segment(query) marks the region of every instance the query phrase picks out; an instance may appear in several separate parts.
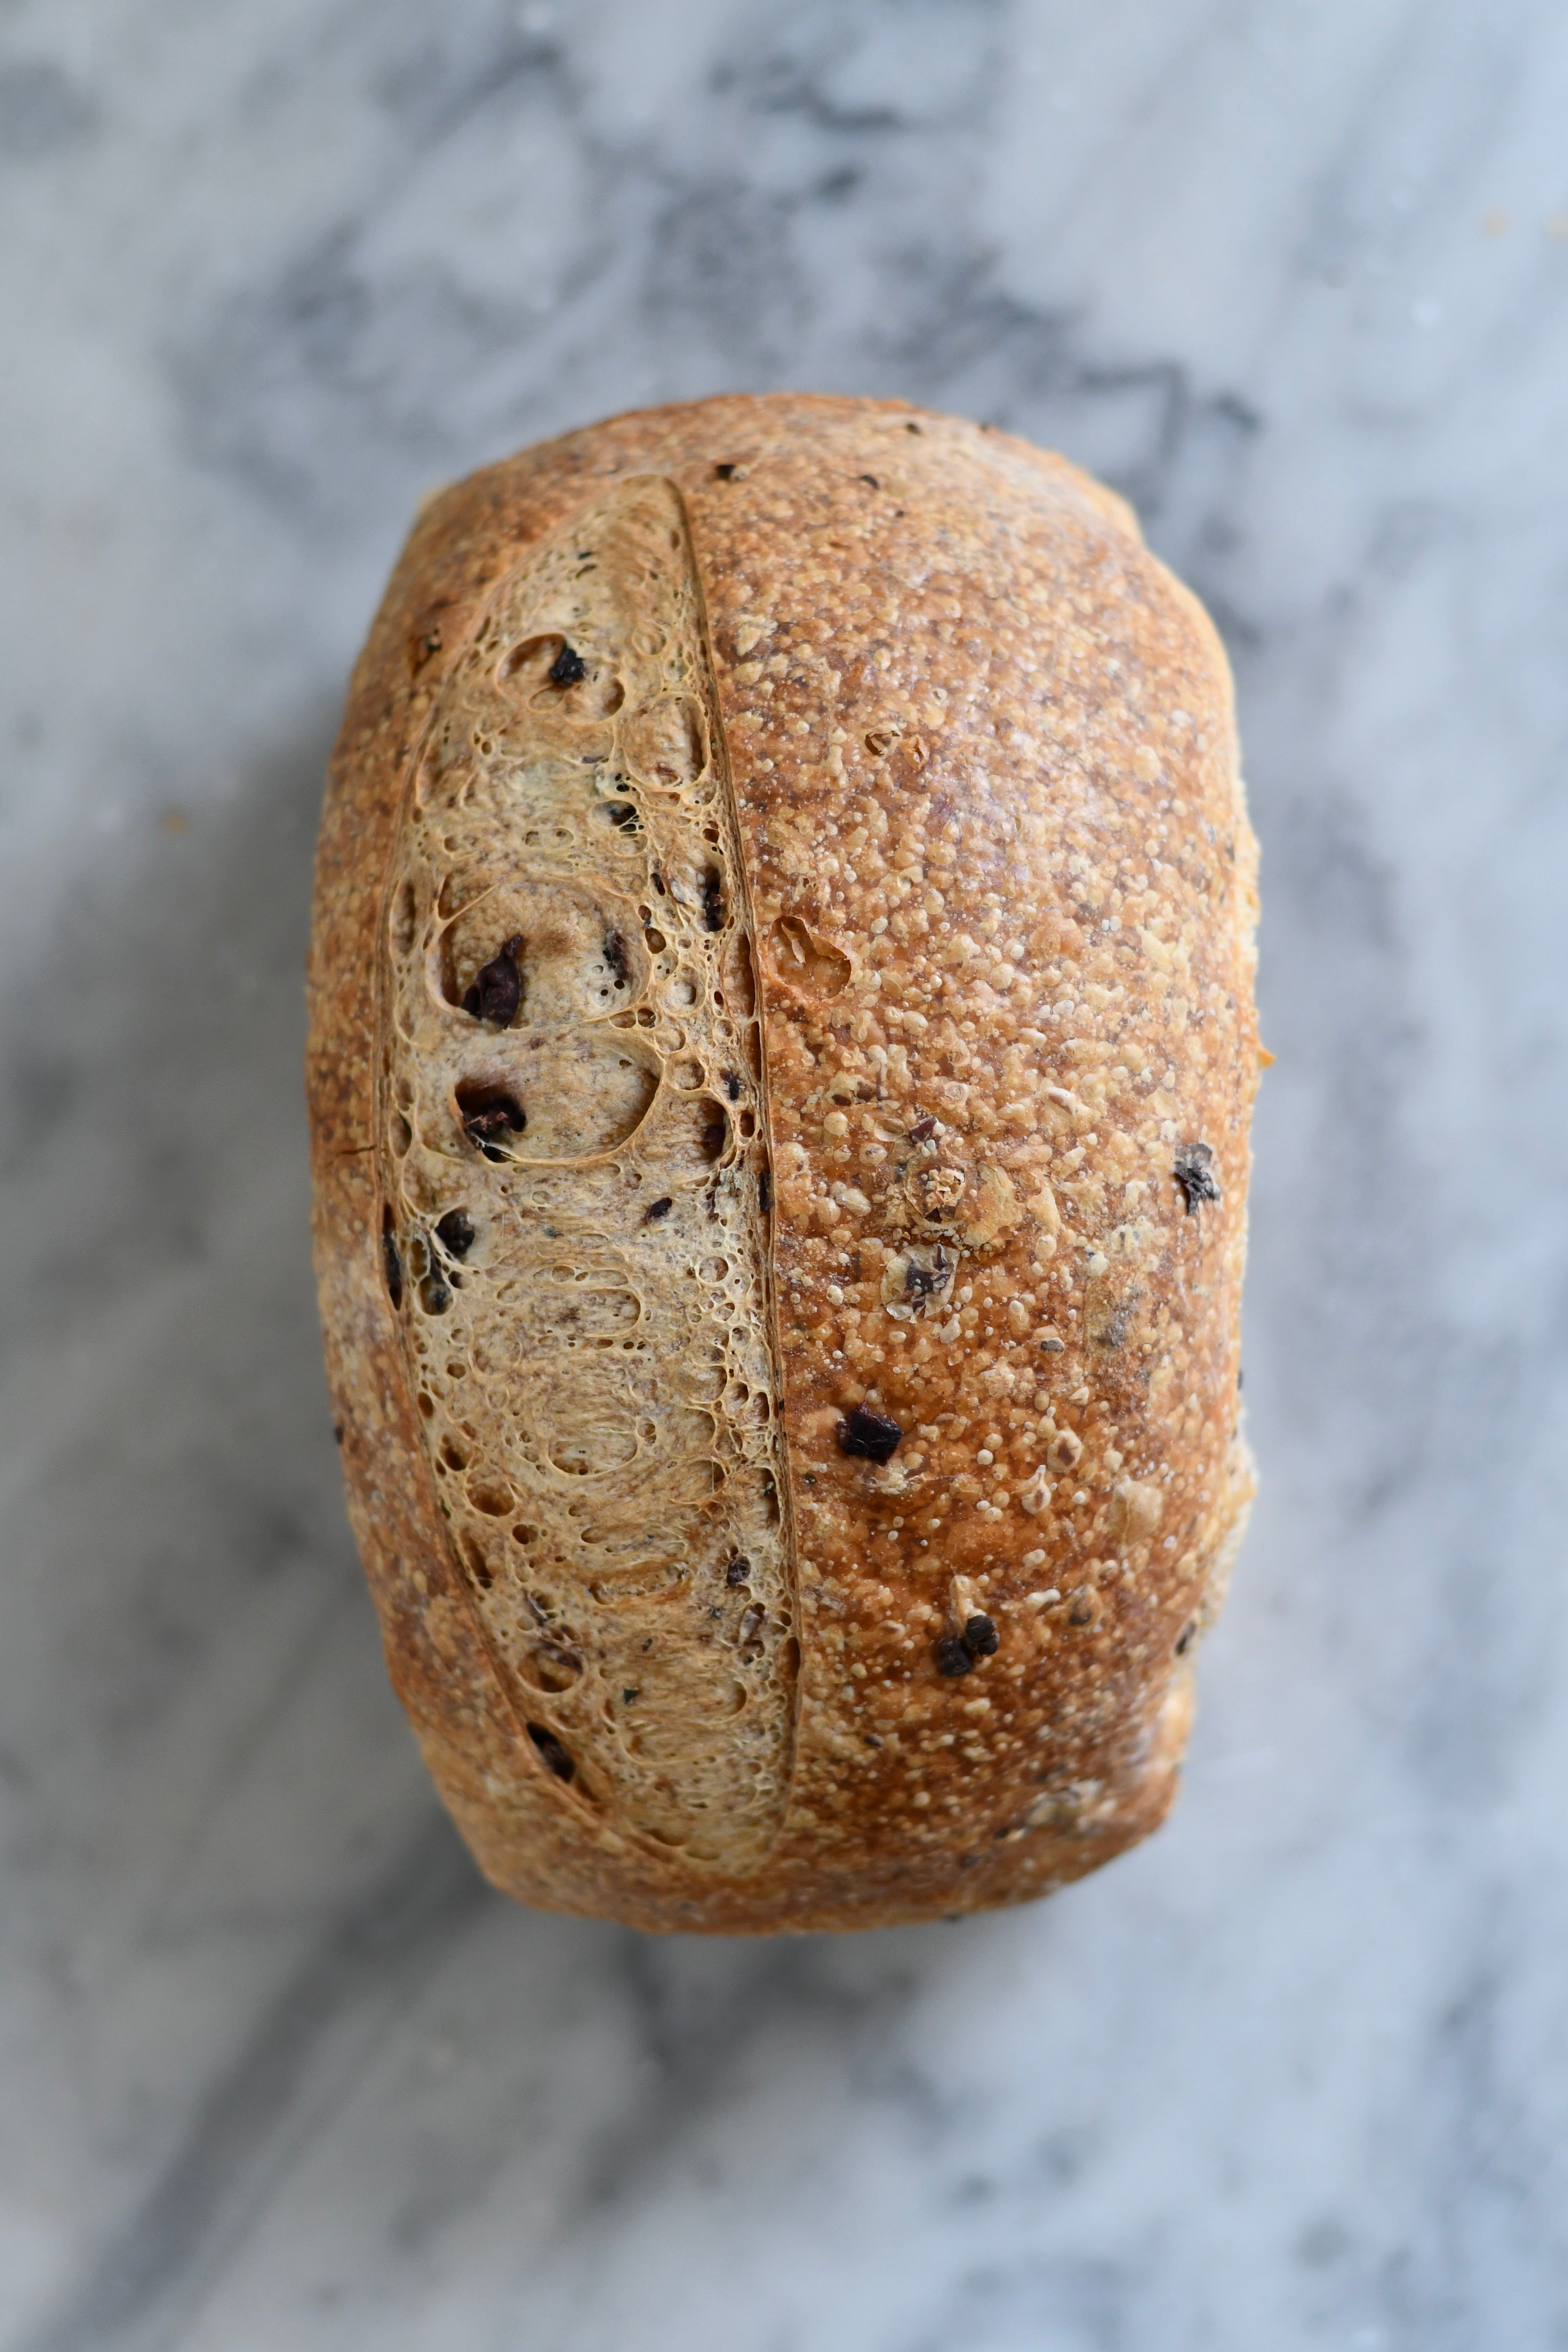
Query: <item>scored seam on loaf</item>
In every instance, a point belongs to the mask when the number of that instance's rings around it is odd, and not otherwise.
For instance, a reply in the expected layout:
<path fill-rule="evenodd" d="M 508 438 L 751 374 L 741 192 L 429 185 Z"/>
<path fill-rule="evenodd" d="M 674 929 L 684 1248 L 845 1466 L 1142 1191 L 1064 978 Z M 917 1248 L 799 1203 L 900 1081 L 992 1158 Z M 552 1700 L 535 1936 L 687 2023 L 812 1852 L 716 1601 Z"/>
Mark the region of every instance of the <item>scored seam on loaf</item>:
<path fill-rule="evenodd" d="M 766 1245 L 768 1140 L 744 869 L 685 513 L 673 484 L 647 476 L 621 482 L 511 569 L 446 681 L 412 768 L 387 893 L 381 1137 L 389 1265 L 438 1503 L 486 1643 L 544 1768 L 632 1832 L 735 1875 L 762 1861 L 783 1820 L 790 1777 L 797 1638 Z"/>

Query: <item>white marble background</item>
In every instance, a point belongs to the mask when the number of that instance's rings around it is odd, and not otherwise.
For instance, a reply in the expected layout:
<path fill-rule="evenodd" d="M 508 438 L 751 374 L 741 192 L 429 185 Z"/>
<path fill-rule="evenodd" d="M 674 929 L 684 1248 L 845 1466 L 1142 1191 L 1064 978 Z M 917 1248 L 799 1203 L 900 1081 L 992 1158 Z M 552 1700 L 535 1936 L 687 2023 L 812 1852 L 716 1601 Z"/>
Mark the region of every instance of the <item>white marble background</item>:
<path fill-rule="evenodd" d="M 0 2344 L 37 2352 L 1473 2352 L 1568 2347 L 1568 1712 L 1563 1596 L 1565 772 L 1568 767 L 1568 16 L 1532 0 L 0 0 L 0 491 L 5 511 L 3 1585 L 0 1611 Z M 1205 1657 L 1202 1720 L 1179 1815 L 1153 1844 L 1038 1910 L 851 1941 L 674 1942 L 515 1911 L 480 1887 L 437 1811 L 387 1689 L 340 1504 L 306 1270 L 300 984 L 310 834 L 341 683 L 418 491 L 515 445 L 628 404 L 778 383 L 902 394 L 1001 421 L 1100 469 L 1138 500 L 1154 544 L 1208 596 L 1235 655 L 1267 884 L 1266 1033 L 1279 1056 L 1260 1111 L 1247 1389 L 1267 1488 L 1229 1614 Z"/>

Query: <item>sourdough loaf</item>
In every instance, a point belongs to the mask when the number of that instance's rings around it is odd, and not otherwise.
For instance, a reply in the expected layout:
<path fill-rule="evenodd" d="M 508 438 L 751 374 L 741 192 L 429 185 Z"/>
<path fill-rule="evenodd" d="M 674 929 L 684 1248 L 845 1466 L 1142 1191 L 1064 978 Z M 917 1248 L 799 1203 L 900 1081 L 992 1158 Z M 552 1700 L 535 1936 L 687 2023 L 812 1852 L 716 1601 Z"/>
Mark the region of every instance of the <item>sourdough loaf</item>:
<path fill-rule="evenodd" d="M 1125 504 L 1064 462 L 1004 435 L 893 404 L 794 396 L 721 399 L 621 417 L 497 464 L 426 503 L 355 672 L 321 825 L 310 990 L 317 1270 L 350 1504 L 397 1686 L 440 1790 L 486 1874 L 523 1901 L 663 1928 L 756 1931 L 884 1925 L 1026 1899 L 1087 1872 L 1156 1826 L 1169 1804 L 1189 1716 L 1193 1645 L 1220 1597 L 1250 1488 L 1237 1398 L 1247 1123 L 1258 1058 L 1251 998 L 1254 874 L 1223 650 L 1198 604 L 1145 551 Z"/>

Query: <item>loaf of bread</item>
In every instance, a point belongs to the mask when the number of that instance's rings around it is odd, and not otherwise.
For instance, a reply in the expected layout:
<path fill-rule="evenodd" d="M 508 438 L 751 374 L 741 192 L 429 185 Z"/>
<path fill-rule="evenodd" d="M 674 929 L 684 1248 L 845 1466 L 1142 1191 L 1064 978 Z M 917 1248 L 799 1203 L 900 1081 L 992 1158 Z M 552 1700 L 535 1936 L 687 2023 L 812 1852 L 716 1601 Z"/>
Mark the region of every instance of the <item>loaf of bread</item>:
<path fill-rule="evenodd" d="M 320 838 L 310 1045 L 320 1294 L 350 1503 L 396 1685 L 442 1794 L 488 1877 L 525 1902 L 668 1930 L 765 1931 L 883 1926 L 1029 1899 L 1090 1870 L 1156 1826 L 1169 1805 L 1189 1718 L 1193 1646 L 1220 1599 L 1251 1487 L 1237 1392 L 1248 1121 L 1258 1061 L 1252 999 L 1254 872 L 1223 649 L 1198 604 L 1145 551 L 1127 506 L 1068 464 L 1003 434 L 886 402 L 731 396 L 617 418 L 496 465 L 426 502 L 354 675 Z"/>

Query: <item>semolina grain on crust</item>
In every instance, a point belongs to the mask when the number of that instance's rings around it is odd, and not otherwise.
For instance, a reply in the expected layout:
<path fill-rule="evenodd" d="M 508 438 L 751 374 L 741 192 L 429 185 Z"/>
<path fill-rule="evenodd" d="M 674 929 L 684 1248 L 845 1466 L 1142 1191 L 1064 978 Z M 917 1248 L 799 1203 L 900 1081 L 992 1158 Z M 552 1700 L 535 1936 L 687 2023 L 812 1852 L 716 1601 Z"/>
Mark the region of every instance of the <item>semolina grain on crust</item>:
<path fill-rule="evenodd" d="M 1254 876 L 1223 653 L 1200 607 L 1142 548 L 1125 506 L 1068 465 L 1006 436 L 889 404 L 786 397 L 722 399 L 620 418 L 498 465 L 426 502 L 356 670 L 323 816 L 311 977 L 318 1274 L 352 1508 L 397 1685 L 441 1789 L 487 1874 L 523 1900 L 663 1927 L 737 1931 L 881 1925 L 1029 1898 L 1089 1870 L 1154 1827 L 1168 1806 L 1189 1714 L 1193 1634 L 1216 1606 L 1251 1487 L 1236 1399 L 1248 1115 L 1258 1058 L 1251 1000 Z"/>

